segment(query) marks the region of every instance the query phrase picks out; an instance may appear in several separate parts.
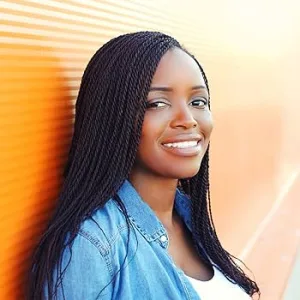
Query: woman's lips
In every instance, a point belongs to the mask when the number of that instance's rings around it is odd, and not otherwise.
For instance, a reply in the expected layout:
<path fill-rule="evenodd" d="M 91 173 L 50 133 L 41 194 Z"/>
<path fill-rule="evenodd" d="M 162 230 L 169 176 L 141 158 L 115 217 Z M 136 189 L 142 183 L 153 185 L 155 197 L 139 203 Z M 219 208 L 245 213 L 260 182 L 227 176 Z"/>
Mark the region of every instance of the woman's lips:
<path fill-rule="evenodd" d="M 163 149 L 168 152 L 178 156 L 188 157 L 195 156 L 199 155 L 202 151 L 203 147 L 202 143 L 202 139 L 196 143 L 196 144 L 191 141 L 187 141 L 176 143 L 174 143 L 162 144 Z M 169 145 L 172 144 L 173 146 Z"/>

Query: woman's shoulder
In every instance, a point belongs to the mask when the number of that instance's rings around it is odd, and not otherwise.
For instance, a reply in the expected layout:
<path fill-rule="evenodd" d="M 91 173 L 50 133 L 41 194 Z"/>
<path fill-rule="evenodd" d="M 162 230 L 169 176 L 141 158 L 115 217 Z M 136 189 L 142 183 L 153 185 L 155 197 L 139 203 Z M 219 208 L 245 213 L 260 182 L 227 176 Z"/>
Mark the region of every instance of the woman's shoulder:
<path fill-rule="evenodd" d="M 124 222 L 120 211 L 114 202 L 109 200 L 103 207 L 98 209 L 88 218 L 82 222 L 78 231 L 70 246 L 65 248 L 62 255 L 61 266 L 55 270 L 63 270 L 64 274 L 57 290 L 58 299 L 99 299 L 99 294 L 103 289 L 104 295 L 100 299 L 111 299 L 112 287 L 110 283 L 115 271 L 114 262 L 114 254 L 117 250 L 119 244 L 121 233 L 120 229 Z M 54 271 L 54 279 L 57 279 L 57 271 Z M 71 237 L 68 234 L 66 241 Z"/>
<path fill-rule="evenodd" d="M 92 215 L 83 221 L 80 226 L 77 237 L 75 239 L 79 239 L 84 240 L 90 244 L 97 248 L 102 255 L 106 255 L 120 239 L 123 231 L 125 231 L 128 227 L 125 216 L 120 209 L 117 204 L 113 199 L 109 199 L 104 206 L 95 210 Z"/>

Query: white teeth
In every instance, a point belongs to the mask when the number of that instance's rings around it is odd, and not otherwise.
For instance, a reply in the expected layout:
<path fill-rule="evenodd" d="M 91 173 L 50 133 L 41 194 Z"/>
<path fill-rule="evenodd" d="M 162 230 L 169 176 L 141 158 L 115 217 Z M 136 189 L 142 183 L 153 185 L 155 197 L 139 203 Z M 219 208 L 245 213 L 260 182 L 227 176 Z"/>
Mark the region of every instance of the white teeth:
<path fill-rule="evenodd" d="M 172 148 L 186 148 L 193 147 L 197 146 L 198 141 L 187 141 L 183 142 L 175 143 L 170 143 L 164 144 L 164 146 Z"/>

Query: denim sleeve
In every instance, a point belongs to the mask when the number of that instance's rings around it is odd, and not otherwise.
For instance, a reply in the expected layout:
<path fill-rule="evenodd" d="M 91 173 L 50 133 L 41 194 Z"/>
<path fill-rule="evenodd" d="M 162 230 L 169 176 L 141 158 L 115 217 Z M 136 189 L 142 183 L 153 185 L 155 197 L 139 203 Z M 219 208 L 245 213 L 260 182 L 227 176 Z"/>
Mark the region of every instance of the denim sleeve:
<path fill-rule="evenodd" d="M 66 267 L 65 273 L 64 273 L 61 284 L 58 285 L 57 290 L 57 296 L 53 299 L 64 300 L 62 299 L 71 300 L 83 300 L 112 299 L 112 285 L 111 281 L 112 277 L 109 271 L 105 256 L 101 252 L 96 243 L 79 234 L 75 239 L 70 252 L 69 247 L 64 251 L 62 259 L 62 270 Z M 55 278 L 57 278 L 57 268 L 54 272 L 54 282 L 56 282 Z M 47 292 L 45 299 L 48 299 Z"/>

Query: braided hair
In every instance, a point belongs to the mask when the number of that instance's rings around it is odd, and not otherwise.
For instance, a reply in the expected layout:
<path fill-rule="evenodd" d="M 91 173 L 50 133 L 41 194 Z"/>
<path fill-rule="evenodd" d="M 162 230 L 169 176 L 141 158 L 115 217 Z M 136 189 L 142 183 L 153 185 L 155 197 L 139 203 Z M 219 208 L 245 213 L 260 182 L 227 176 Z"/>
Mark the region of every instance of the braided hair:
<path fill-rule="evenodd" d="M 30 300 L 43 300 L 43 288 L 47 281 L 49 291 L 60 282 L 53 282 L 52 275 L 56 266 L 61 264 L 62 254 L 66 247 L 70 247 L 80 228 L 80 224 L 96 210 L 104 206 L 109 199 L 115 198 L 122 209 L 126 218 L 128 217 L 120 198 L 114 197 L 124 181 L 128 178 L 134 163 L 140 139 L 143 121 L 146 108 L 146 100 L 155 71 L 163 55 L 172 48 L 179 48 L 186 52 L 194 58 L 200 68 L 208 89 L 207 80 L 203 69 L 194 57 L 190 54 L 173 38 L 163 33 L 146 31 L 122 35 L 111 40 L 102 46 L 94 55 L 89 62 L 83 75 L 76 104 L 76 114 L 73 137 L 66 165 L 64 171 L 64 181 L 58 199 L 57 207 L 47 229 L 42 237 L 34 255 L 30 278 L 30 284 L 28 296 Z M 209 192 L 209 151 L 207 150 L 198 173 L 193 178 L 179 180 L 179 186 L 192 200 L 192 234 L 195 245 L 201 243 L 209 256 L 219 267 L 226 277 L 240 286 L 250 295 L 260 291 L 255 282 L 248 278 L 241 268 L 235 263 L 231 255 L 223 249 L 218 239 L 212 219 Z M 200 248 L 195 248 L 203 260 L 209 263 Z M 59 268 L 61 277 L 64 271 Z M 70 237 L 66 243 L 66 236 Z"/>

